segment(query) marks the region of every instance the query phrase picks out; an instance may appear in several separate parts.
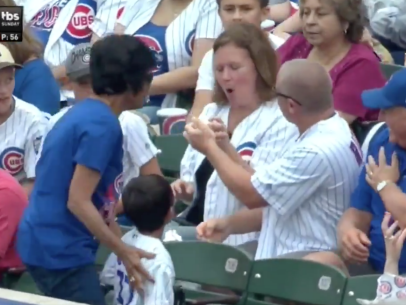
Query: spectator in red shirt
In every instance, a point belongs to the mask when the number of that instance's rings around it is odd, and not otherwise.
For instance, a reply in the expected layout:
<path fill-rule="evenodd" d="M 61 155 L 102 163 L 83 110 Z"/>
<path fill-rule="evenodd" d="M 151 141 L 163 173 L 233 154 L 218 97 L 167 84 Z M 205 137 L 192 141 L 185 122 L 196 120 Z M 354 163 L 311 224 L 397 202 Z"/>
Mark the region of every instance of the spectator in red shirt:
<path fill-rule="evenodd" d="M 28 203 L 27 195 L 21 185 L 9 174 L 0 168 L 0 287 L 1 285 L 2 273 L 11 268 L 21 268 L 23 264 L 20 259 L 15 248 L 17 228 L 22 214 Z"/>
<path fill-rule="evenodd" d="M 364 29 L 361 10 L 362 1 L 356 0 L 329 1 L 307 0 L 300 2 L 300 12 L 303 34 L 297 34 L 292 36 L 277 50 L 282 64 L 287 61 L 300 58 L 306 58 L 319 63 L 329 72 L 333 83 L 334 106 L 341 116 L 350 124 L 356 121 L 372 121 L 378 119 L 378 111 L 366 109 L 362 104 L 361 93 L 365 90 L 383 87 L 386 81 L 380 69 L 379 58 L 368 45 L 360 43 Z"/>

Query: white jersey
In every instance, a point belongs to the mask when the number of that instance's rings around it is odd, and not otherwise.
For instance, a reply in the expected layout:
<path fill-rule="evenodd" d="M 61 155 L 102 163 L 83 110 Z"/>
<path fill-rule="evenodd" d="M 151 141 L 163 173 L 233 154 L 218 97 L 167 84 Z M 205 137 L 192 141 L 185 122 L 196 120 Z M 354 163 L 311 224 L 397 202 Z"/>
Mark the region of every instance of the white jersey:
<path fill-rule="evenodd" d="M 214 87 L 215 81 L 213 65 L 213 48 L 207 52 L 203 58 L 200 66 L 198 72 L 199 75 L 195 91 L 205 90 L 212 91 Z M 271 44 L 274 49 L 276 49 L 282 45 L 285 41 L 285 40 L 273 34 L 269 34 L 269 39 Z"/>
<path fill-rule="evenodd" d="M 78 44 L 83 43 L 90 42 L 93 33 L 92 26 L 99 31 L 102 27 L 106 32 L 113 32 L 114 28 L 114 23 L 116 19 L 119 7 L 124 5 L 125 0 L 26 0 L 24 7 L 24 18 L 30 25 L 33 31 L 39 33 L 48 33 L 50 39 L 41 42 L 46 43 L 44 53 L 44 59 L 47 65 L 54 67 L 64 64 L 70 51 Z M 73 98 L 73 92 L 63 91 L 63 94 L 68 97 Z M 46 37 L 41 34 L 37 37 Z"/>
<path fill-rule="evenodd" d="M 137 305 L 170 305 L 174 304 L 174 297 L 173 288 L 175 281 L 175 272 L 171 257 L 160 239 L 140 234 L 135 228 L 124 235 L 122 239 L 124 243 L 150 253 L 156 254 L 155 258 L 151 259 L 141 259 L 142 265 L 155 281 L 155 283 L 145 282 L 144 287 L 144 296 L 140 295 L 135 291 L 130 288 L 128 276 L 125 267 L 115 254 L 111 254 L 106 263 L 100 276 L 100 280 L 102 284 L 110 285 L 114 286 L 116 304 Z"/>
<path fill-rule="evenodd" d="M 132 178 L 138 177 L 140 173 L 140 168 L 156 156 L 157 150 L 149 137 L 147 127 L 142 118 L 135 114 L 125 110 L 119 117 L 120 124 L 123 132 L 123 149 L 124 153 L 123 158 L 123 181 L 125 186 Z M 50 119 L 46 129 L 46 134 L 51 130 L 56 123 L 71 107 L 66 107 L 56 114 Z M 43 140 L 38 155 L 38 161 L 42 151 Z"/>
<path fill-rule="evenodd" d="M 46 127 L 47 121 L 43 114 L 38 108 L 15 97 L 14 110 L 10 117 L 0 126 L 0 167 L 8 172 L 12 175 L 20 182 L 27 178 L 35 178 L 35 172 L 36 158 Z"/>
<path fill-rule="evenodd" d="M 336 230 L 338 221 L 350 204 L 350 196 L 356 186 L 362 163 L 362 154 L 358 145 L 358 141 L 354 138 L 347 122 L 336 114 L 331 118 L 320 122 L 314 125 L 298 138 L 294 144 L 283 153 L 282 157 L 256 172 L 252 178 L 252 183 L 256 190 L 267 202 L 268 206 L 264 208 L 262 226 L 256 255 L 256 259 L 267 259 L 298 251 L 329 251 L 337 248 Z"/>
<path fill-rule="evenodd" d="M 139 36 L 141 40 L 157 53 L 157 60 L 162 57 L 161 52 L 166 48 L 168 69 L 170 71 L 180 68 L 190 66 L 191 62 L 194 43 L 200 39 L 216 39 L 222 31 L 222 24 L 218 14 L 218 9 L 216 0 L 193 0 L 171 24 L 167 27 L 165 35 L 165 47 L 160 45 L 159 41 L 153 37 L 145 35 Z M 133 35 L 137 36 L 137 32 L 150 21 L 157 7 L 162 0 L 135 0 L 128 1 L 118 22 L 125 27 L 125 34 Z M 162 107 L 174 107 L 176 102 L 176 94 L 166 94 Z"/>
<path fill-rule="evenodd" d="M 243 120 L 235 129 L 231 139 L 231 143 L 242 158 L 249 163 L 254 170 L 258 170 L 268 164 L 274 161 L 278 156 L 280 151 L 293 142 L 298 135 L 297 128 L 284 119 L 276 100 L 263 105 L 250 115 Z M 205 197 L 204 210 L 204 220 L 226 217 L 234 214 L 245 207 L 227 188 L 215 170 L 207 182 Z M 194 182 L 195 174 L 205 157 L 204 155 L 196 151 L 189 144 L 181 163 L 181 179 L 188 182 Z M 200 117 L 206 119 L 210 119 L 216 117 L 221 118 L 227 126 L 228 120 L 230 106 L 219 106 L 212 102 L 205 107 Z M 223 242 L 234 246 L 259 238 L 257 233 L 248 233 L 250 234 L 232 235 Z"/>

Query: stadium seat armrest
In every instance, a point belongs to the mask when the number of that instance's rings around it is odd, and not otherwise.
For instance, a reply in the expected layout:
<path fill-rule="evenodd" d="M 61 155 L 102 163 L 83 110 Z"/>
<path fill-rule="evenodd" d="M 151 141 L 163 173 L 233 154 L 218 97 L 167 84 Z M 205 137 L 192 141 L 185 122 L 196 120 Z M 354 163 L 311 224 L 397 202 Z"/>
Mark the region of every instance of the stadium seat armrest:
<path fill-rule="evenodd" d="M 186 299 L 186 304 L 189 305 L 201 305 L 216 304 L 220 304 L 231 305 L 236 304 L 240 301 L 241 297 L 239 296 L 226 296 L 222 297 L 217 297 L 201 299 Z"/>

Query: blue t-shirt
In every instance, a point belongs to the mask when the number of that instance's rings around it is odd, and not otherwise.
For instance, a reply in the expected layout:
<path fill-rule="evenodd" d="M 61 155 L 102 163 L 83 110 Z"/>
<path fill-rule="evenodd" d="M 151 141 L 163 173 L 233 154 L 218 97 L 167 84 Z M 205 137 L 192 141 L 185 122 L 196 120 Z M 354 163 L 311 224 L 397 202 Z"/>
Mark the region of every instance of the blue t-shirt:
<path fill-rule="evenodd" d="M 364 167 L 359 177 L 358 185 L 351 198 L 351 207 L 355 208 L 359 210 L 371 213 L 373 216 L 370 228 L 369 235 L 371 241 L 369 262 L 376 271 L 383 272 L 385 263 L 386 255 L 384 239 L 381 227 L 382 220 L 386 209 L 378 193 L 375 192 L 368 184 L 365 179 L 366 174 L 365 167 Z M 385 150 L 387 160 L 390 162 L 393 153 L 396 152 L 399 159 L 400 169 L 399 167 L 401 180 L 396 184 L 401 188 L 403 192 L 406 192 L 406 179 L 401 179 L 406 176 L 406 151 L 396 145 L 389 142 L 389 131 L 387 127 L 375 135 L 369 145 L 368 154 L 373 156 L 375 160 L 378 160 L 379 149 L 383 146 Z M 404 247 L 402 251 L 399 263 L 400 273 L 406 273 L 406 247 Z"/>
<path fill-rule="evenodd" d="M 123 136 L 119 121 L 107 105 L 97 100 L 87 99 L 74 106 L 58 121 L 45 138 L 42 153 L 36 168 L 36 179 L 33 191 L 30 197 L 29 205 L 25 211 L 19 226 L 17 238 L 17 250 L 24 264 L 50 269 L 59 269 L 72 268 L 94 263 L 98 243 L 86 227 L 69 210 L 67 206 L 70 184 L 77 164 L 84 166 L 100 173 L 101 179 L 92 197 L 93 204 L 105 220 L 108 214 L 112 215 L 115 203 L 121 190 L 122 182 L 122 162 L 123 152 L 122 148 Z"/>
<path fill-rule="evenodd" d="M 17 97 L 25 101 L 34 105 L 42 111 L 46 112 L 52 115 L 58 112 L 60 108 L 60 88 L 58 83 L 55 79 L 50 68 L 45 63 L 42 59 L 35 59 L 24 64 L 23 69 L 17 69 L 15 76 L 15 86 L 13 94 Z"/>

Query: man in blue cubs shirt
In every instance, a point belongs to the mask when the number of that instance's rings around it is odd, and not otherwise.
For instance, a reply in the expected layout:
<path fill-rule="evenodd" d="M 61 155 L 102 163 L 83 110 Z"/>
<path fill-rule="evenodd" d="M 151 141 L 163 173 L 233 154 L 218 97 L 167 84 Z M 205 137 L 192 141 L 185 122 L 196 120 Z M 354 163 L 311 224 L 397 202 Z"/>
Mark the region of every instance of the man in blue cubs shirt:
<path fill-rule="evenodd" d="M 406 89 L 406 69 L 396 73 L 383 88 L 365 91 L 362 95 L 363 103 L 367 108 L 381 110 L 381 117 L 386 123 L 376 131 L 369 144 L 366 164 L 359 177 L 359 183 L 351 199 L 351 207 L 343 215 L 338 228 L 338 233 L 340 249 L 340 253 L 346 264 L 351 275 L 358 275 L 379 273 L 383 272 L 386 258 L 384 238 L 391 238 L 391 236 L 382 236 L 381 224 L 386 210 L 392 215 L 393 221 L 397 221 L 401 230 L 406 229 Z M 403 246 L 399 262 L 399 273 L 406 273 L 406 247 Z"/>
<path fill-rule="evenodd" d="M 111 35 L 95 43 L 91 50 L 90 63 L 91 79 L 94 95 L 71 108 L 56 124 L 48 134 L 43 144 L 42 154 L 37 164 L 36 171 L 37 178 L 30 200 L 19 227 L 17 245 L 19 254 L 28 271 L 41 291 L 48 296 L 86 304 L 105 305 L 104 297 L 100 288 L 98 275 L 94 263 L 99 241 L 111 249 L 123 262 L 129 275 L 130 283 L 134 288 L 140 288 L 142 280 L 149 277 L 140 264 L 140 257 L 150 258 L 152 255 L 125 245 L 119 236 L 115 235 L 109 226 L 114 223 L 114 208 L 121 185 L 122 161 L 123 154 L 122 145 L 123 137 L 118 117 L 122 111 L 141 107 L 149 88 L 152 77 L 150 72 L 155 66 L 153 56 L 147 47 L 138 40 L 126 35 Z M 83 60 L 82 55 L 76 60 Z"/>

